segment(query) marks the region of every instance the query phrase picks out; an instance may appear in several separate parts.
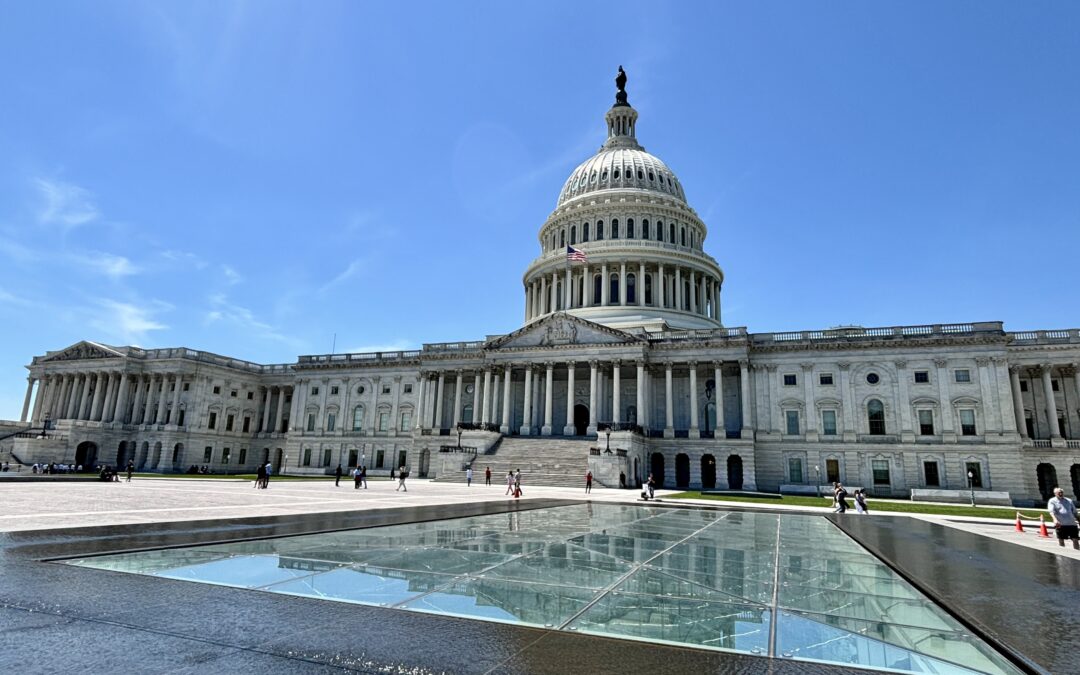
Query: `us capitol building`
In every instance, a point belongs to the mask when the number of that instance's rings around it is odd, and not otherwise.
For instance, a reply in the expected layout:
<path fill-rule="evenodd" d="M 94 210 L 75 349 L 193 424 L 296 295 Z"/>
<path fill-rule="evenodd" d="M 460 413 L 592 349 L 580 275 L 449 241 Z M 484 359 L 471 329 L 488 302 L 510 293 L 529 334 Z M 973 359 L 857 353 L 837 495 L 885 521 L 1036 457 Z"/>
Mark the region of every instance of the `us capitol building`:
<path fill-rule="evenodd" d="M 125 465 L 132 458 L 139 470 L 177 473 L 204 464 L 216 472 L 249 472 L 269 460 L 277 472 L 318 474 L 363 463 L 376 475 L 406 464 L 415 475 L 460 481 L 462 468 L 522 469 L 526 483 L 579 485 L 590 468 L 603 486 L 631 485 L 652 473 L 662 486 L 814 493 L 815 486 L 838 480 L 880 496 L 934 495 L 966 499 L 970 489 L 990 501 L 1045 499 L 1056 484 L 1080 493 L 1080 330 L 1006 331 L 996 322 L 756 333 L 722 324 L 723 270 L 702 248 L 708 233 L 674 173 L 637 141 L 638 112 L 628 104 L 621 68 L 615 104 L 605 114 L 607 137 L 598 152 L 572 171 L 539 234 L 540 251 L 523 275 L 524 325 L 511 333 L 473 341 L 425 344 L 421 350 L 300 356 L 293 364 L 264 365 L 186 348 L 146 349 L 85 341 L 32 359 L 21 420 L 0 423 L 0 457 L 11 461 Z"/>

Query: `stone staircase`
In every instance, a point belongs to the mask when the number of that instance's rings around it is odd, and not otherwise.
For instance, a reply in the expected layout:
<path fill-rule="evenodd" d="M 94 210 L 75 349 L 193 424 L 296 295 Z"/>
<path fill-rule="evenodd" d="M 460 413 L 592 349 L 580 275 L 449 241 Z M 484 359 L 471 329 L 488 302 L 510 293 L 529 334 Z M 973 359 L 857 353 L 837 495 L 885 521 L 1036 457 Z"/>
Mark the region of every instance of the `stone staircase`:
<path fill-rule="evenodd" d="M 512 470 L 521 469 L 523 492 L 527 492 L 529 485 L 570 487 L 584 487 L 585 476 L 588 470 L 589 448 L 596 446 L 596 441 L 584 438 L 542 437 L 504 437 L 489 454 L 478 454 L 472 464 L 474 475 L 474 483 L 482 483 L 485 469 L 491 467 L 493 485 L 505 485 L 507 473 Z M 438 475 L 436 482 L 464 482 L 464 471 L 459 471 Z M 603 487 L 595 479 L 594 486 Z"/>

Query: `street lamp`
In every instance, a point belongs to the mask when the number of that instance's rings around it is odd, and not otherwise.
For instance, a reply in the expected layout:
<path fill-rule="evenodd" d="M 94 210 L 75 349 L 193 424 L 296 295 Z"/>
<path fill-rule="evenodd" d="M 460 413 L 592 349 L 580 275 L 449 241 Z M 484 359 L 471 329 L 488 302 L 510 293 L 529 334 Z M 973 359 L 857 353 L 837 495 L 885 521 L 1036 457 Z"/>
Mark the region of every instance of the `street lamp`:
<path fill-rule="evenodd" d="M 611 431 L 610 426 L 605 430 L 606 438 L 606 444 L 605 451 L 608 452 L 610 451 L 610 441 Z"/>
<path fill-rule="evenodd" d="M 709 403 L 713 397 L 714 389 L 713 381 L 706 381 L 705 393 L 707 401 L 705 412 L 705 432 L 709 432 Z"/>
<path fill-rule="evenodd" d="M 972 507 L 976 507 L 973 485 L 974 472 L 970 470 L 967 473 L 969 485 L 971 505 Z"/>
<path fill-rule="evenodd" d="M 816 464 L 814 468 L 817 477 L 816 479 L 816 483 L 815 487 L 816 491 L 816 495 L 819 499 L 821 497 L 820 492 L 820 466 Z"/>
<path fill-rule="evenodd" d="M 460 453 L 461 450 L 461 442 L 462 430 L 459 425 L 457 429 L 457 448 Z"/>

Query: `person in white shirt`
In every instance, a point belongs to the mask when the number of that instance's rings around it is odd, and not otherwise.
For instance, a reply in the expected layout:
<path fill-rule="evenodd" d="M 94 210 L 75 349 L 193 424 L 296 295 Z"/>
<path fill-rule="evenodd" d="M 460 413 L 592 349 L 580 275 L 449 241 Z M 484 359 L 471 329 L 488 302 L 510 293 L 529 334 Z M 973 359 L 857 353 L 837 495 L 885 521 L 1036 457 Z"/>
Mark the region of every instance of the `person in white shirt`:
<path fill-rule="evenodd" d="M 1054 490 L 1054 496 L 1049 500 L 1047 509 L 1053 519 L 1059 545 L 1064 547 L 1066 538 L 1071 540 L 1074 549 L 1080 550 L 1080 539 L 1078 539 L 1078 522 L 1076 516 L 1076 507 L 1072 500 L 1065 498 L 1063 488 L 1057 487 Z"/>

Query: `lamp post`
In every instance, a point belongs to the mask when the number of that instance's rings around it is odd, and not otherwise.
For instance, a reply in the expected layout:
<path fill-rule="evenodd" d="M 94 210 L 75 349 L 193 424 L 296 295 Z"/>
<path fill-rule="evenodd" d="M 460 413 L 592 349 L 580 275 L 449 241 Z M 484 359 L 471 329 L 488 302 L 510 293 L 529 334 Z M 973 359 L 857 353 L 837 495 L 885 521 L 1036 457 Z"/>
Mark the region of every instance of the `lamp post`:
<path fill-rule="evenodd" d="M 971 506 L 974 507 L 976 506 L 975 499 L 973 484 L 974 472 L 970 470 L 967 473 L 969 485 Z"/>
<path fill-rule="evenodd" d="M 710 385 L 711 380 L 706 382 L 705 393 L 707 401 L 705 412 L 705 427 L 704 432 L 709 433 L 709 404 L 713 396 L 714 390 L 714 385 Z"/>
<path fill-rule="evenodd" d="M 459 453 L 461 450 L 461 442 L 462 430 L 459 425 L 457 429 L 457 449 Z"/>
<path fill-rule="evenodd" d="M 606 438 L 606 444 L 605 451 L 608 452 L 610 451 L 610 441 L 611 431 L 610 426 L 605 430 Z"/>
<path fill-rule="evenodd" d="M 820 492 L 820 468 L 819 464 L 814 466 L 816 477 L 816 486 L 815 484 L 816 495 L 819 499 L 821 497 Z"/>

